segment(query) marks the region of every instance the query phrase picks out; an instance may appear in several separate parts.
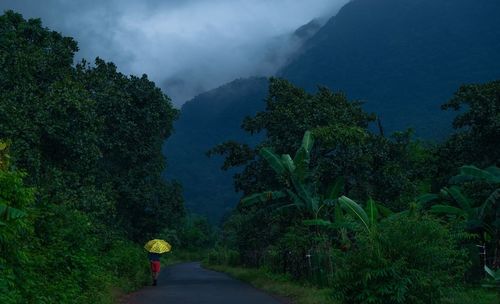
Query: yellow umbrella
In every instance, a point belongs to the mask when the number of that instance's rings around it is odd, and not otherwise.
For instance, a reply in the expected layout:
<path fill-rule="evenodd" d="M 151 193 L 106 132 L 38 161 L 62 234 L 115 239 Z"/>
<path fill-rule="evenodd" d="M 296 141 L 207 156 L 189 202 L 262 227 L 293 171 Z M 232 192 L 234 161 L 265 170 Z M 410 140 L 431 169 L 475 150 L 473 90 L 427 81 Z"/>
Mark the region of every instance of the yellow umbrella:
<path fill-rule="evenodd" d="M 169 252 L 171 249 L 171 245 L 167 242 L 163 240 L 159 239 L 153 239 L 146 243 L 144 247 L 146 250 L 152 253 L 160 253 L 158 254 Z"/>

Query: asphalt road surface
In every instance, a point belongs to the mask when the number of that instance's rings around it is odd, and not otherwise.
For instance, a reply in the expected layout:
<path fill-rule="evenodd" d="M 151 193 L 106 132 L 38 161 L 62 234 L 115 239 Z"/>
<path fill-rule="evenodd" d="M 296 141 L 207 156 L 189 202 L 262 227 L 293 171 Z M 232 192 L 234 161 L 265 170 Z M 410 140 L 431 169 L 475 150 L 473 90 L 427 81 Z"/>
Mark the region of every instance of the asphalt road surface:
<path fill-rule="evenodd" d="M 287 303 L 254 288 L 247 284 L 234 279 L 224 274 L 202 268 L 198 262 L 180 264 L 168 267 L 162 270 L 159 277 L 157 286 L 150 286 L 130 295 L 125 299 L 125 303 L 132 304 L 172 304 L 176 303 L 183 304 L 278 304 Z"/>

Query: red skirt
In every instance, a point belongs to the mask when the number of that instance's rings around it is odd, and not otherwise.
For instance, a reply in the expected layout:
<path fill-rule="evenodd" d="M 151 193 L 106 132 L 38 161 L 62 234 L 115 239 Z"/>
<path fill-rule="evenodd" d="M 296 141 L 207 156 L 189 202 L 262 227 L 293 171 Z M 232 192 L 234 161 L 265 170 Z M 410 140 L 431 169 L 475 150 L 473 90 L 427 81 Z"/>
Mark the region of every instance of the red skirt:
<path fill-rule="evenodd" d="M 160 261 L 151 261 L 151 271 L 154 272 L 160 272 Z"/>

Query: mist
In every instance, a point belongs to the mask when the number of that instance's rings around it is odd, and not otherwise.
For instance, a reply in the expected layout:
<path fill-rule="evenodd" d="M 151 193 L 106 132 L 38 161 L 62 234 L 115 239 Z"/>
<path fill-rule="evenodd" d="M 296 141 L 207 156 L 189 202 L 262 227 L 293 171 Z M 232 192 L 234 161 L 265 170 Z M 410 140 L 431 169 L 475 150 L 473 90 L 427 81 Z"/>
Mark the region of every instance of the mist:
<path fill-rule="evenodd" d="M 121 0 L 99 1 L 95 0 L 83 1 L 55 0 L 40 1 L 32 0 L 21 1 L 7 0 L 0 3 L 1 10 L 13 9 L 28 18 L 40 17 L 45 26 L 73 37 L 79 42 L 78 60 L 82 58 L 92 61 L 98 56 L 105 60 L 115 62 L 122 73 L 138 75 L 145 73 L 162 88 L 178 107 L 196 95 L 237 78 L 252 76 L 271 76 L 301 44 L 301 39 L 292 35 L 295 30 L 314 19 L 320 24 L 335 14 L 348 0 L 323 0 L 307 1 L 285 0 L 173 0 L 167 1 L 153 0 L 143 1 Z"/>

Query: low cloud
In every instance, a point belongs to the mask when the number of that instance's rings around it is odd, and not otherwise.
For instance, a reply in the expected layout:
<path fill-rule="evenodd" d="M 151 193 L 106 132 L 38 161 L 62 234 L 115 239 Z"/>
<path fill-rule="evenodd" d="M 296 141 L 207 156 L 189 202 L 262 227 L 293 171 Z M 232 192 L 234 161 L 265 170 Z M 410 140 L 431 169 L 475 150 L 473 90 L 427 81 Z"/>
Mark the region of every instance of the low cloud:
<path fill-rule="evenodd" d="M 79 43 L 78 58 L 92 59 L 98 56 L 106 60 L 115 62 L 124 74 L 148 74 L 174 101 L 177 106 L 201 92 L 211 89 L 236 78 L 257 75 L 272 75 L 285 59 L 300 44 L 300 40 L 290 36 L 296 29 L 316 18 L 323 20 L 335 14 L 348 0 L 320 0 L 308 1 L 286 0 L 153 0 L 143 1 L 121 0 L 89 0 L 85 1 L 53 0 L 40 1 L 36 0 L 5 0 L 0 3 L 1 10 L 12 9 L 21 13 L 27 18 L 40 17 L 46 26 L 75 38 Z"/>

